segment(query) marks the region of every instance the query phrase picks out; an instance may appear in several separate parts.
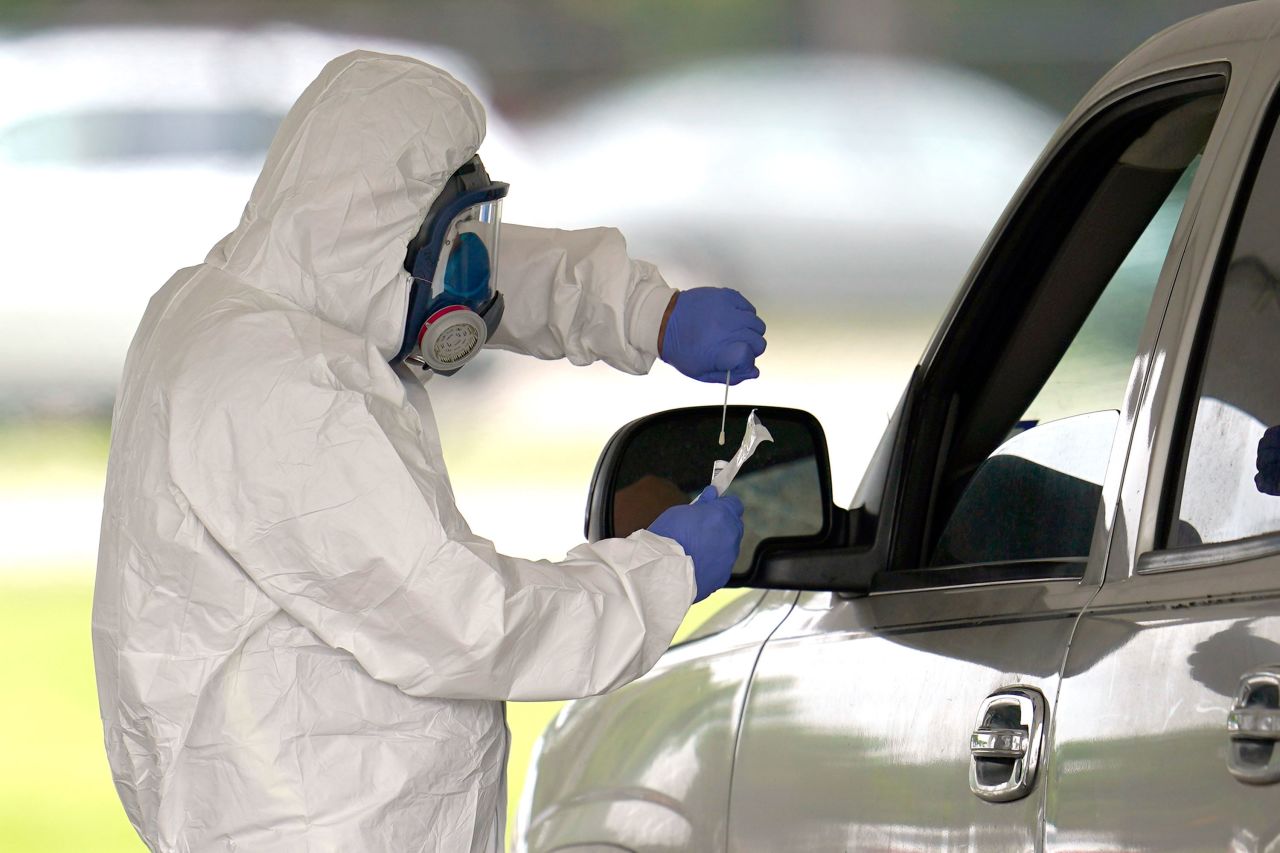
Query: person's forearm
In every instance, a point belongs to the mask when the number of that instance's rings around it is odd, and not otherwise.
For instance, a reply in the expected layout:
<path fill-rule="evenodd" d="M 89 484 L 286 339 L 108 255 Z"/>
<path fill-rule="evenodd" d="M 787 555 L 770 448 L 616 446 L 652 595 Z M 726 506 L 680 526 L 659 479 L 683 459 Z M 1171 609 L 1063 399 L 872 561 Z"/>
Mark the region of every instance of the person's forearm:
<path fill-rule="evenodd" d="M 663 313 L 669 309 L 671 290 L 653 265 L 628 257 L 624 237 L 614 229 L 602 228 L 568 231 L 504 224 L 497 288 L 505 295 L 506 309 L 503 321 L 487 345 L 546 359 L 565 358 L 578 365 L 601 360 L 628 373 L 646 373 L 657 356 Z"/>

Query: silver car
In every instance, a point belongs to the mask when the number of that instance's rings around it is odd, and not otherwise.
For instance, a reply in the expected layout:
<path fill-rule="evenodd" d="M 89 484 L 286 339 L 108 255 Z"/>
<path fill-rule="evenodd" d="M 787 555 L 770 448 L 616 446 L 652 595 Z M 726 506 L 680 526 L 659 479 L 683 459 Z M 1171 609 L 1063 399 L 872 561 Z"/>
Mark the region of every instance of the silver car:
<path fill-rule="evenodd" d="M 516 843 L 526 850 L 1276 850 L 1280 845 L 1280 508 L 1259 439 L 1280 418 L 1280 1 L 1266 0 L 1197 17 L 1154 37 L 1111 71 L 1069 116 L 1003 215 L 916 369 L 850 509 L 833 508 L 824 439 L 815 419 L 798 410 L 759 408 L 773 436 L 735 481 L 752 532 L 733 582 L 750 589 L 630 687 L 568 705 L 542 737 L 522 803 Z M 648 521 L 667 495 L 689 495 L 709 479 L 720 410 L 687 408 L 641 419 L 615 434 L 600 460 L 587 513 L 590 536 L 620 535 Z M 739 437 L 748 409 L 733 407 Z"/>

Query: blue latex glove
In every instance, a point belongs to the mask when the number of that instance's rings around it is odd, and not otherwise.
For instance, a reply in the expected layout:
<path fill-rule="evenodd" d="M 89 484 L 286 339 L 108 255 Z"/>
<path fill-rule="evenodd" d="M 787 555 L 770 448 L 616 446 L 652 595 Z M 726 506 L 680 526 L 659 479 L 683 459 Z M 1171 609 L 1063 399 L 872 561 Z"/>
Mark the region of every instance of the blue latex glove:
<path fill-rule="evenodd" d="M 1265 431 L 1259 442 L 1257 451 L 1255 485 L 1261 493 L 1280 497 L 1280 426 L 1272 426 Z"/>
<path fill-rule="evenodd" d="M 731 385 L 760 375 L 754 361 L 765 349 L 765 325 L 750 302 L 737 291 L 726 288 L 696 288 L 679 293 L 665 328 L 661 358 L 685 375 L 704 382 L 724 382 L 728 371 Z"/>
<path fill-rule="evenodd" d="M 655 519 L 648 528 L 651 532 L 675 540 L 693 560 L 697 591 L 696 601 L 700 601 L 726 584 L 739 551 L 744 530 L 742 519 L 743 505 L 736 496 L 718 497 L 715 487 L 708 485 L 693 504 L 670 507 Z"/>

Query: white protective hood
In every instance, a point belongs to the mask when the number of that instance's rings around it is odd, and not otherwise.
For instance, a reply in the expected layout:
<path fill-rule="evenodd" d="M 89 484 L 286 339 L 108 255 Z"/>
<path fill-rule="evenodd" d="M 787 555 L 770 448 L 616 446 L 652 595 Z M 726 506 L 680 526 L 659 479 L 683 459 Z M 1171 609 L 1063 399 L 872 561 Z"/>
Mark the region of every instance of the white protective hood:
<path fill-rule="evenodd" d="M 425 390 L 404 369 L 387 366 L 402 338 L 410 279 L 402 267 L 406 245 L 445 179 L 480 147 L 485 116 L 474 96 L 447 74 L 414 60 L 357 52 L 333 60 L 285 118 L 239 226 L 197 267 L 180 271 L 153 297 L 130 350 L 115 411 L 93 616 L 94 651 L 107 750 L 117 787 L 132 822 L 153 851 L 492 850 L 501 845 L 506 737 L 500 700 L 570 698 L 606 691 L 644 674 L 664 651 L 695 593 L 691 562 L 674 542 L 647 532 L 577 547 L 559 564 L 506 557 L 468 529 L 454 502 Z M 493 345 L 543 358 L 602 361 L 636 374 L 654 360 L 658 323 L 672 292 L 650 265 L 629 258 L 615 230 L 559 231 L 504 225 L 498 286 L 507 299 L 506 316 Z"/>

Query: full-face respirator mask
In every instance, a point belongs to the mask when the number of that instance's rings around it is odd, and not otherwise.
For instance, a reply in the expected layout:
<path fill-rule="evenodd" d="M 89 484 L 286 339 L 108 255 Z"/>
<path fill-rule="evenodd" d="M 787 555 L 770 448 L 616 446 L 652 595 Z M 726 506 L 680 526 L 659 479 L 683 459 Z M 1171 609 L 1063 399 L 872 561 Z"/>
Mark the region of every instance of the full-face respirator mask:
<path fill-rule="evenodd" d="M 503 314 L 503 296 L 495 290 L 502 202 L 510 185 L 491 181 L 477 154 L 450 177 L 428 212 L 416 236 L 409 242 L 404 265 L 412 277 L 405 337 L 393 364 L 402 360 L 443 375 L 451 375 L 472 359 L 497 329 Z"/>

